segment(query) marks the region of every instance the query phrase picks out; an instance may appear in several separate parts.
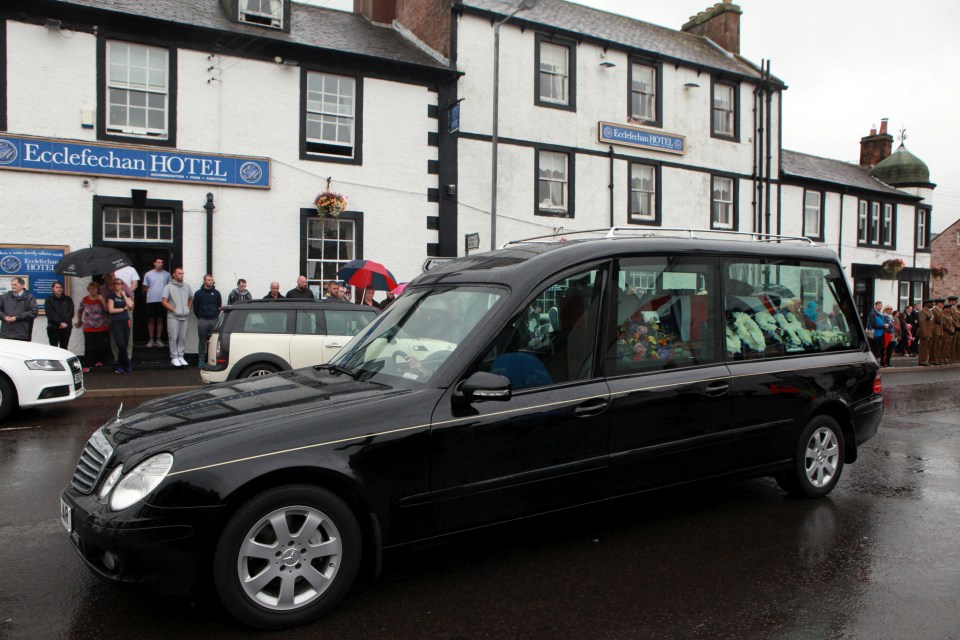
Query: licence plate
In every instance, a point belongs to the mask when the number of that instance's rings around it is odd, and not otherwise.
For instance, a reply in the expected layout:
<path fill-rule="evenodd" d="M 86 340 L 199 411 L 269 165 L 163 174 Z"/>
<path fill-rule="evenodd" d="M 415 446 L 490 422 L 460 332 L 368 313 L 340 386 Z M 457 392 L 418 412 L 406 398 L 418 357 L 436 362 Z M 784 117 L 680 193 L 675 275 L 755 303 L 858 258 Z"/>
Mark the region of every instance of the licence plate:
<path fill-rule="evenodd" d="M 72 532 L 72 509 L 61 497 L 60 504 L 60 518 L 62 523 L 68 532 Z"/>
<path fill-rule="evenodd" d="M 79 388 L 82 384 L 83 375 L 82 372 L 78 372 L 74 374 L 74 382 L 75 386 Z"/>

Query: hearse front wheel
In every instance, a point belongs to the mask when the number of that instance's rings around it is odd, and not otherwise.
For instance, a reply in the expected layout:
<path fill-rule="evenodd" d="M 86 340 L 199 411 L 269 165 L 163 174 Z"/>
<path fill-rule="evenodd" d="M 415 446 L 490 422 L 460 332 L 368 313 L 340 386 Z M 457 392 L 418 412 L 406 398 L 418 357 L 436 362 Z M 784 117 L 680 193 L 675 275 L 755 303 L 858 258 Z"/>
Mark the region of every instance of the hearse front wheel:
<path fill-rule="evenodd" d="M 217 592 L 226 609 L 241 622 L 255 628 L 271 630 L 296 626 L 312 622 L 333 608 L 348 591 L 357 574 L 361 556 L 361 533 L 356 518 L 348 506 L 337 496 L 321 488 L 304 485 L 291 485 L 273 489 L 258 495 L 238 510 L 230 520 L 221 535 L 214 558 L 214 581 Z"/>
<path fill-rule="evenodd" d="M 804 429 L 798 441 L 795 453 L 794 468 L 789 472 L 777 477 L 778 484 L 791 495 L 809 498 L 817 498 L 825 496 L 831 492 L 839 480 L 844 466 L 844 439 L 842 431 L 837 422 L 829 416 L 821 415 L 812 419 Z"/>

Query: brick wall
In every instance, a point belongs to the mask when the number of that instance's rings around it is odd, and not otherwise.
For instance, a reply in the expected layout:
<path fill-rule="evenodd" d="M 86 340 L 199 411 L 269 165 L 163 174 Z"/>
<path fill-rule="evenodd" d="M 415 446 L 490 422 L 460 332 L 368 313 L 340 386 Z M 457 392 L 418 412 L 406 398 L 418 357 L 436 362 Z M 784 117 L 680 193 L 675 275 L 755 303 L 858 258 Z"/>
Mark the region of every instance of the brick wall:
<path fill-rule="evenodd" d="M 425 44 L 445 57 L 449 59 L 451 54 L 450 47 L 450 25 L 451 15 L 450 11 L 452 0 L 396 0 L 396 20 Z"/>
<path fill-rule="evenodd" d="M 946 266 L 950 273 L 942 280 L 931 279 L 931 291 L 932 297 L 945 297 L 951 294 L 960 294 L 960 243 L 958 243 L 958 234 L 960 234 L 960 220 L 957 220 L 931 241 L 931 266 Z"/>

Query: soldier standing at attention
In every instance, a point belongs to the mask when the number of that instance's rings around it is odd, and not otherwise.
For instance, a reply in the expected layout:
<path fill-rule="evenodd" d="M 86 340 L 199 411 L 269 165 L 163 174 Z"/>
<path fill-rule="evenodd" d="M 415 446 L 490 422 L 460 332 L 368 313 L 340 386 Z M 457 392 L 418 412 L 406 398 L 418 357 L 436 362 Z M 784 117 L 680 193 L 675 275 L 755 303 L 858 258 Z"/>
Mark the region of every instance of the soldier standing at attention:
<path fill-rule="evenodd" d="M 933 314 L 932 309 L 933 301 L 929 299 L 923 301 L 923 307 L 919 313 L 919 331 L 918 364 L 921 366 L 929 366 L 933 340 Z"/>
<path fill-rule="evenodd" d="M 953 363 L 960 361 L 960 308 L 957 303 L 958 299 L 958 295 L 949 295 L 947 299 L 949 307 L 952 312 L 953 323 L 955 332 L 952 339 L 952 343 L 949 355 L 948 360 Z"/>
<path fill-rule="evenodd" d="M 932 347 L 931 356 L 931 364 L 940 365 L 944 364 L 944 351 L 945 341 L 943 304 L 945 303 L 943 298 L 937 298 L 933 300 L 934 304 L 932 310 L 934 318 Z"/>

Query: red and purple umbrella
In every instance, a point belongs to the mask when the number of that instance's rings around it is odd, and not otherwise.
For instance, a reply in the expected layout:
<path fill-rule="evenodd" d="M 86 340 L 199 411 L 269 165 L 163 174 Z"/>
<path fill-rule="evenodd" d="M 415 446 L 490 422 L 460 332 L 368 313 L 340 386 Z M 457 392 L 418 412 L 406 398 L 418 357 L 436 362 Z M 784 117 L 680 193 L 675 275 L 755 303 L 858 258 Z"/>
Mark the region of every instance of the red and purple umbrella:
<path fill-rule="evenodd" d="M 337 273 L 337 277 L 348 285 L 362 290 L 368 286 L 372 286 L 374 290 L 389 291 L 397 287 L 396 279 L 390 271 L 383 265 L 374 261 L 361 259 L 352 261 L 343 266 Z"/>

